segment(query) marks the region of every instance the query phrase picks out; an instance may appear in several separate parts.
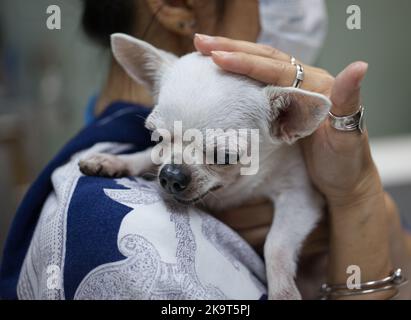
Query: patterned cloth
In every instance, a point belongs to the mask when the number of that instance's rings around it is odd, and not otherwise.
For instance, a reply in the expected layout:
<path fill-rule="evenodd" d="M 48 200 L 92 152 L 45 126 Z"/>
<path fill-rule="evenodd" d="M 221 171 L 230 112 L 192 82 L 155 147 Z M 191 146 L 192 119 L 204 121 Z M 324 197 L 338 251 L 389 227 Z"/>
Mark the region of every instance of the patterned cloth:
<path fill-rule="evenodd" d="M 30 189 L 17 213 L 8 237 L 0 271 L 0 298 L 5 299 L 258 299 L 266 294 L 264 265 L 259 256 L 232 230 L 206 213 L 193 209 L 173 208 L 165 204 L 160 197 L 155 183 L 136 178 L 110 179 L 83 176 L 78 169 L 79 159 L 93 152 L 127 153 L 145 149 L 149 146 L 149 134 L 144 128 L 144 120 L 150 111 L 142 107 L 117 102 L 68 144 L 44 171 Z"/>

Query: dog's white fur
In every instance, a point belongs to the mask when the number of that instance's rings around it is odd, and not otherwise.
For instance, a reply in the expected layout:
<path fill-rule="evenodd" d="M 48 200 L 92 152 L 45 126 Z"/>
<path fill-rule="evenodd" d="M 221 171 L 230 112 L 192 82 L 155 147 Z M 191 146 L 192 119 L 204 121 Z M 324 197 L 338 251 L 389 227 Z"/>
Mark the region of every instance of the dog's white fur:
<path fill-rule="evenodd" d="M 323 200 L 311 185 L 299 147 L 294 141 L 313 133 L 328 114 L 331 102 L 324 96 L 291 88 L 266 87 L 247 78 L 226 73 L 219 69 L 210 58 L 196 53 L 190 54 L 179 59 L 171 54 L 159 50 L 144 42 L 122 34 L 112 35 L 113 52 L 118 61 L 137 82 L 146 86 L 152 93 L 156 103 L 153 113 L 147 120 L 147 127 L 152 130 L 161 128 L 172 131 L 174 120 L 182 121 L 184 129 L 194 128 L 202 131 L 207 128 L 236 129 L 260 129 L 260 169 L 255 176 L 240 176 L 239 165 L 233 165 L 226 168 L 207 166 L 194 166 L 190 168 L 195 178 L 185 196 L 188 200 L 194 196 L 206 193 L 217 186 L 221 188 L 201 200 L 206 206 L 216 211 L 239 205 L 253 198 L 263 196 L 270 198 L 275 204 L 275 219 L 266 240 L 264 251 L 266 262 L 270 299 L 297 299 L 301 298 L 294 281 L 296 271 L 298 254 L 305 239 L 315 226 L 322 212 Z M 127 175 L 140 175 L 151 166 L 151 150 L 133 155 L 117 156 L 100 154 L 81 161 L 80 169 L 87 174 L 96 174 L 112 176 Z"/>

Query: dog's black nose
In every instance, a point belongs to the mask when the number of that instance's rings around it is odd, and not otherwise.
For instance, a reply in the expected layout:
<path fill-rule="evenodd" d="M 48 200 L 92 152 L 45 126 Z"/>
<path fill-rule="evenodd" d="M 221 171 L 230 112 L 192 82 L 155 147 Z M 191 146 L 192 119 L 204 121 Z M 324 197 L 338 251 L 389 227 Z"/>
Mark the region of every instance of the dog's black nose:
<path fill-rule="evenodd" d="M 165 165 L 161 171 L 159 176 L 159 180 L 161 185 L 168 193 L 173 194 L 177 194 L 182 192 L 187 189 L 188 186 L 191 181 L 191 174 L 188 169 L 181 165 Z"/>

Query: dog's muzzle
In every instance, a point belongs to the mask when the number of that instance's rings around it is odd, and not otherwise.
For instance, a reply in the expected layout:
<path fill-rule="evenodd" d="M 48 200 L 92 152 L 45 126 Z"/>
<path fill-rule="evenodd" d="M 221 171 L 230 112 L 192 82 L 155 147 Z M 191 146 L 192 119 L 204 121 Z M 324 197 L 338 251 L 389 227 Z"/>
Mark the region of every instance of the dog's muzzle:
<path fill-rule="evenodd" d="M 170 194 L 174 195 L 179 194 L 186 190 L 189 185 L 191 181 L 191 172 L 187 168 L 182 165 L 165 165 L 159 174 L 159 178 L 160 184 L 164 190 L 165 190 Z"/>

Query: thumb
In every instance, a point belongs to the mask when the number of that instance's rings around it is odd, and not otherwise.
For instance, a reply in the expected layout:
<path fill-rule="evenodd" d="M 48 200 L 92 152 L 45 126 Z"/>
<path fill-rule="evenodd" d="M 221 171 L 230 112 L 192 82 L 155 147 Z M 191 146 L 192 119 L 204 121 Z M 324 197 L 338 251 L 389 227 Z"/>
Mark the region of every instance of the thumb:
<path fill-rule="evenodd" d="M 350 65 L 337 76 L 331 94 L 331 100 L 333 104 L 331 111 L 335 116 L 345 116 L 350 115 L 358 111 L 361 104 L 360 90 L 361 84 L 368 70 L 368 64 L 364 62 L 355 62 Z"/>

